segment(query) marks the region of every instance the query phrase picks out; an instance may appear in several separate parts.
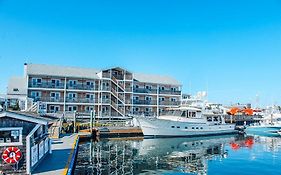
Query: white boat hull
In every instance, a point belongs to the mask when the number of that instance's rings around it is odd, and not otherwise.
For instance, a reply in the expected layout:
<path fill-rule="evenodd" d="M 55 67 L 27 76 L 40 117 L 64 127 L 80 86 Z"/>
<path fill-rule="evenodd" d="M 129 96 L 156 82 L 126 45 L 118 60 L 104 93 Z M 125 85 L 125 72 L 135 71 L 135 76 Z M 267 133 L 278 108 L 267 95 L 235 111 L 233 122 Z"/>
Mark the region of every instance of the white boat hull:
<path fill-rule="evenodd" d="M 137 119 L 145 137 L 178 137 L 199 136 L 214 135 L 223 134 L 227 134 L 236 133 L 239 131 L 235 130 L 235 124 L 208 125 L 207 123 L 195 123 L 185 122 L 166 120 L 160 119 L 139 117 Z"/>

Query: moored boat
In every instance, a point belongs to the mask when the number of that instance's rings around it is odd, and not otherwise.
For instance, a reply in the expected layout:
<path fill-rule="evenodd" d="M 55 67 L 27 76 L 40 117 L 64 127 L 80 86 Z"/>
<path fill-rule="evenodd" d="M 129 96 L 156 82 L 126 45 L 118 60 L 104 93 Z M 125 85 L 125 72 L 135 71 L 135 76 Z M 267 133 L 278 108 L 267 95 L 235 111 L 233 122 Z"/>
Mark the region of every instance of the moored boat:
<path fill-rule="evenodd" d="M 203 136 L 211 135 L 228 134 L 235 133 L 239 132 L 235 130 L 235 124 L 227 124 L 221 114 L 204 113 L 201 108 L 192 107 L 186 106 L 182 106 L 180 107 L 167 109 L 167 113 L 158 117 L 150 118 L 152 117 L 136 117 L 137 121 L 138 121 L 141 128 L 145 137 L 172 137 Z"/>

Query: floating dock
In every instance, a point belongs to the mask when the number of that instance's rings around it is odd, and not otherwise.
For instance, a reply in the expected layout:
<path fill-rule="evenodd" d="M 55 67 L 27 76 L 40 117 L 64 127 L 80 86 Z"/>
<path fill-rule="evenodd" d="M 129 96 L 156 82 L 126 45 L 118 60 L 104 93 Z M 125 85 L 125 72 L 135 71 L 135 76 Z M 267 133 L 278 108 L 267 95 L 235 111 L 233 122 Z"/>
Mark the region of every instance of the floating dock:
<path fill-rule="evenodd" d="M 90 129 L 82 130 L 79 131 L 79 137 L 83 139 L 84 138 L 102 138 L 121 137 L 139 137 L 143 136 L 143 133 L 140 127 L 96 127 L 91 131 Z"/>

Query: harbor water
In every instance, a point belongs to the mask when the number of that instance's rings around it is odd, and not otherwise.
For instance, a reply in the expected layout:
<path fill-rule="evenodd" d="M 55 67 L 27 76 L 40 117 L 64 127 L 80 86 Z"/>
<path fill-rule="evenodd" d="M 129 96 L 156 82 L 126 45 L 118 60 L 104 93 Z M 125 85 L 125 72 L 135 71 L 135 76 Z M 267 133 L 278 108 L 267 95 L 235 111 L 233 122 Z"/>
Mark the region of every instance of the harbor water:
<path fill-rule="evenodd" d="M 135 139 L 125 140 L 115 139 L 85 142 L 79 144 L 79 151 L 76 164 L 75 174 L 165 174 L 192 174 L 225 175 L 223 174 L 234 175 L 240 174 L 247 175 L 255 175 L 259 174 L 264 175 L 277 174 L 281 174 L 281 137 L 272 137 L 245 135 L 229 135 L 227 136 L 220 136 L 193 138 L 183 138 Z"/>

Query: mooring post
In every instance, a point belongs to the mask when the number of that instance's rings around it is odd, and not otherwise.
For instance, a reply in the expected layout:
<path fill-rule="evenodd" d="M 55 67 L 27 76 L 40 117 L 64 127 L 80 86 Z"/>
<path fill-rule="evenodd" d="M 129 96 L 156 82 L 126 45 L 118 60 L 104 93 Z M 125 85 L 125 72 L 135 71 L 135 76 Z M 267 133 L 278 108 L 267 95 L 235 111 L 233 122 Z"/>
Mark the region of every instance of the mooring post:
<path fill-rule="evenodd" d="M 77 113 L 78 112 L 74 111 L 74 127 L 73 125 L 74 129 L 74 133 L 76 133 L 76 117 Z"/>
<path fill-rule="evenodd" d="M 90 115 L 90 131 L 92 136 L 93 134 L 93 119 L 94 115 L 93 117 L 94 113 L 93 115 L 93 110 L 91 110 Z"/>

